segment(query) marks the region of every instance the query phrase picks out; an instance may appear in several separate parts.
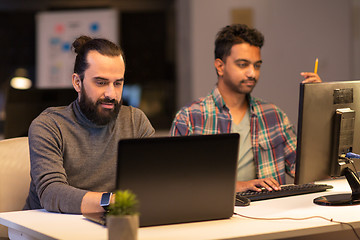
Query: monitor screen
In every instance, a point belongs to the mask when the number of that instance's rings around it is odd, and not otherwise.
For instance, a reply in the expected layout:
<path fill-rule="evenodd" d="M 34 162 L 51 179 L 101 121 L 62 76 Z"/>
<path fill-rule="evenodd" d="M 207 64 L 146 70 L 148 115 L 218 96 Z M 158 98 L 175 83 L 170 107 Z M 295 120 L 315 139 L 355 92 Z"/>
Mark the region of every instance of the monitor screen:
<path fill-rule="evenodd" d="M 360 117 L 360 81 L 340 81 L 336 82 L 310 83 L 300 85 L 298 133 L 295 184 L 302 184 L 344 175 L 344 169 L 352 169 L 355 173 L 357 168 L 359 168 L 360 160 L 354 160 L 356 169 L 352 164 L 343 161 L 339 158 L 349 152 L 360 154 L 360 122 L 355 120 Z"/>
<path fill-rule="evenodd" d="M 125 84 L 123 88 L 122 98 L 124 106 L 125 105 L 132 106 L 138 108 L 140 107 L 141 97 L 142 89 L 140 85 L 134 84 Z"/>

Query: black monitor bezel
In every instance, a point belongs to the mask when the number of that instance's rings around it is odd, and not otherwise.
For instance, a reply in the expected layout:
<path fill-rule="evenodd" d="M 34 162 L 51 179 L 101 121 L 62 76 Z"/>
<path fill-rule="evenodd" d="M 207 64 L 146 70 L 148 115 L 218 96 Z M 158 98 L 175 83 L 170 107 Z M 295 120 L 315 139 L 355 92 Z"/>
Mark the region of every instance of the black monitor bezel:
<path fill-rule="evenodd" d="M 334 169 L 337 160 L 333 155 L 332 146 L 334 141 L 332 132 L 334 127 L 334 113 L 336 109 L 341 108 L 352 107 L 360 115 L 360 80 L 354 80 L 352 81 L 340 81 L 317 83 L 300 83 L 299 107 L 297 141 L 296 170 L 294 183 L 299 184 L 308 183 L 340 176 L 344 167 L 338 166 L 342 169 Z M 339 88 L 350 88 L 354 88 L 353 95 L 354 100 L 351 104 L 345 103 L 331 105 L 330 93 Z M 312 156 L 309 152 L 305 152 L 304 148 L 309 148 L 308 142 L 320 137 L 319 134 L 328 134 L 327 143 L 322 142 L 319 151 L 323 151 L 323 155 L 315 151 L 317 142 L 311 144 L 313 148 L 311 151 L 315 152 Z M 360 129 L 360 123 L 355 123 L 355 133 L 353 147 L 354 152 L 360 152 L 360 134 L 356 129 Z M 306 128 L 310 125 L 315 125 L 311 131 Z M 327 96 L 321 96 L 325 94 Z M 312 96 L 307 95 L 312 94 Z M 312 117 L 315 119 L 310 119 Z"/>

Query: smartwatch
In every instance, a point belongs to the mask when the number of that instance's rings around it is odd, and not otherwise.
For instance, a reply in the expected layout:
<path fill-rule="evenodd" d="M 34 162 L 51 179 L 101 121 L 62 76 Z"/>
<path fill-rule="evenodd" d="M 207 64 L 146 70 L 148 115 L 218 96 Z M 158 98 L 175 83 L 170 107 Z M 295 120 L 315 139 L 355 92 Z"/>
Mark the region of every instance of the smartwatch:
<path fill-rule="evenodd" d="M 101 198 L 100 205 L 100 206 L 104 208 L 105 211 L 107 211 L 111 201 L 112 193 L 110 192 L 106 193 L 103 193 Z"/>

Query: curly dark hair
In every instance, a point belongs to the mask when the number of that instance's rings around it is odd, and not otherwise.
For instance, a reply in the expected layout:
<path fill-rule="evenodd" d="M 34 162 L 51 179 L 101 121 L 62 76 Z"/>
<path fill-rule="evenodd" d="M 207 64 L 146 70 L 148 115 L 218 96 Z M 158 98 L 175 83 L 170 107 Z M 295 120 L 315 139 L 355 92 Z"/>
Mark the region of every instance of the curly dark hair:
<path fill-rule="evenodd" d="M 264 43 L 264 38 L 263 34 L 254 28 L 250 28 L 244 24 L 233 24 L 225 27 L 221 29 L 218 33 L 216 37 L 215 44 L 215 59 L 220 58 L 218 59 L 224 60 L 224 58 L 230 55 L 230 52 L 233 45 L 245 42 L 257 47 L 261 48 Z"/>
<path fill-rule="evenodd" d="M 85 70 L 89 67 L 87 60 L 87 56 L 90 50 L 94 50 L 105 56 L 112 56 L 112 57 L 121 55 L 125 61 L 124 53 L 120 47 L 114 43 L 106 39 L 100 38 L 92 38 L 84 35 L 79 37 L 73 42 L 72 47 L 74 51 L 77 55 L 75 60 L 74 69 L 74 73 L 77 73 L 80 77 L 81 81 L 83 81 L 84 75 Z"/>

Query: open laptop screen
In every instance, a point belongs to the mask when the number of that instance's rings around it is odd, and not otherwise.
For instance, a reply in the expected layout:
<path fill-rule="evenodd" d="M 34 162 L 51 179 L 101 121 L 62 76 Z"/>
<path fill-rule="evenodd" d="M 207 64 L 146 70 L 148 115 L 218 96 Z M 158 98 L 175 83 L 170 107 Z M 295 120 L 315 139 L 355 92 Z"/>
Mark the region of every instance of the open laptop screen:
<path fill-rule="evenodd" d="M 218 134 L 216 135 L 204 135 L 173 137 L 164 137 L 120 140 L 118 152 L 117 189 L 129 189 L 137 195 L 140 205 L 140 225 L 145 226 L 208 220 L 228 218 L 232 216 L 234 208 L 234 201 L 239 138 L 239 134 Z"/>

